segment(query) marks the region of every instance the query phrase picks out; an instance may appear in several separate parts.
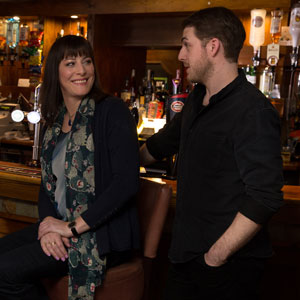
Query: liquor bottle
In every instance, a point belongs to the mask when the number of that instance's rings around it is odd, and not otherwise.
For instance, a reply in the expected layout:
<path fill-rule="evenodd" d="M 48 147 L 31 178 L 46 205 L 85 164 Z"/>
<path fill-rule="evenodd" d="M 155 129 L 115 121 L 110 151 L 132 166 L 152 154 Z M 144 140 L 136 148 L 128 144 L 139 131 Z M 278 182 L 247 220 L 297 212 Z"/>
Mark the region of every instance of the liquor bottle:
<path fill-rule="evenodd" d="M 251 65 L 250 68 L 249 73 L 247 77 L 248 81 L 252 83 L 254 85 L 256 85 L 256 79 L 257 75 L 256 71 L 256 67 L 255 65 Z"/>
<path fill-rule="evenodd" d="M 0 49 L 0 65 L 3 66 L 4 64 L 5 57 L 5 53 L 4 50 Z"/>
<path fill-rule="evenodd" d="M 259 90 L 267 97 L 271 96 L 270 95 L 271 90 L 272 76 L 271 67 L 270 69 L 267 65 L 260 76 L 259 85 Z"/>
<path fill-rule="evenodd" d="M 25 46 L 27 45 L 29 37 L 29 26 L 26 24 L 21 24 L 20 29 L 20 44 L 24 45 Z"/>
<path fill-rule="evenodd" d="M 289 30 L 292 37 L 292 44 L 293 48 L 296 48 L 298 45 L 298 43 L 300 35 L 300 4 L 298 1 L 292 8 L 291 14 L 290 17 L 290 23 Z"/>
<path fill-rule="evenodd" d="M 132 97 L 130 99 L 129 109 L 131 113 L 131 114 L 133 117 L 136 124 L 137 126 L 139 122 L 139 114 L 137 104 L 136 98 Z"/>
<path fill-rule="evenodd" d="M 156 118 L 157 111 L 158 105 L 158 101 L 156 101 L 155 97 L 155 93 L 152 93 L 151 97 L 151 101 L 148 103 L 147 116 L 148 118 L 152 119 Z"/>
<path fill-rule="evenodd" d="M 152 95 L 153 91 L 151 79 L 151 71 L 149 68 L 147 71 L 147 77 L 145 91 L 144 93 L 145 97 L 145 107 L 147 112 L 148 112 L 148 108 L 149 104 L 150 103 L 152 99 Z"/>
<path fill-rule="evenodd" d="M 144 95 L 140 95 L 139 103 L 139 107 L 138 111 L 140 120 L 143 118 L 146 118 L 145 100 L 145 96 Z"/>
<path fill-rule="evenodd" d="M 291 54 L 291 62 L 292 66 L 296 67 L 297 66 L 298 54 L 298 49 L 297 49 L 300 36 L 300 3 L 298 2 L 293 5 L 293 6 L 291 11 L 289 31 L 292 37 L 292 44 L 293 50 Z"/>
<path fill-rule="evenodd" d="M 7 30 L 6 34 L 7 34 L 6 38 L 7 44 L 8 44 L 10 48 L 15 48 L 19 42 L 19 20 L 18 20 L 14 18 L 9 18 L 7 21 Z"/>
<path fill-rule="evenodd" d="M 6 22 L 4 18 L 0 19 L 0 48 L 2 48 L 3 47 L 6 40 Z"/>
<path fill-rule="evenodd" d="M 127 78 L 125 81 L 125 84 L 122 90 L 120 95 L 121 99 L 123 99 L 124 102 L 129 105 L 130 99 L 129 81 Z"/>
<path fill-rule="evenodd" d="M 271 21 L 270 32 L 273 44 L 274 43 L 278 43 L 279 39 L 281 35 L 281 20 L 283 15 L 283 11 L 280 9 L 278 8 L 272 11 L 271 12 Z"/>
<path fill-rule="evenodd" d="M 271 99 L 281 99 L 280 89 L 280 85 L 279 84 L 275 84 L 274 87 L 275 88 L 271 91 L 270 96 Z"/>
<path fill-rule="evenodd" d="M 14 48 L 10 48 L 9 52 L 10 50 L 9 57 L 11 66 L 12 65 L 14 65 L 14 61 L 16 60 L 16 55 L 17 55 Z"/>
<path fill-rule="evenodd" d="M 76 34 L 77 36 L 81 36 L 80 23 L 80 21 L 78 21 L 77 24 L 77 30 Z"/>
<path fill-rule="evenodd" d="M 265 22 L 266 10 L 264 9 L 252 9 L 251 12 L 251 21 L 250 34 L 249 43 L 253 46 L 254 52 L 253 62 L 255 66 L 259 66 L 260 54 L 260 46 L 262 46 L 265 40 Z"/>
<path fill-rule="evenodd" d="M 159 118 L 162 118 L 165 114 L 167 101 L 168 101 L 169 94 L 167 90 L 167 83 L 162 83 L 161 86 L 158 87 L 156 93 L 156 98 L 159 102 L 163 103 L 161 105 L 162 112 L 160 112 L 161 117 Z"/>
<path fill-rule="evenodd" d="M 175 95 L 179 93 L 179 89 L 181 82 L 180 73 L 180 69 L 177 69 L 176 72 L 176 76 L 173 80 L 172 78 L 173 90 L 173 95 Z"/>
<path fill-rule="evenodd" d="M 130 102 L 134 102 L 137 96 L 136 81 L 135 73 L 135 69 L 132 69 L 131 74 L 129 85 L 130 98 Z"/>

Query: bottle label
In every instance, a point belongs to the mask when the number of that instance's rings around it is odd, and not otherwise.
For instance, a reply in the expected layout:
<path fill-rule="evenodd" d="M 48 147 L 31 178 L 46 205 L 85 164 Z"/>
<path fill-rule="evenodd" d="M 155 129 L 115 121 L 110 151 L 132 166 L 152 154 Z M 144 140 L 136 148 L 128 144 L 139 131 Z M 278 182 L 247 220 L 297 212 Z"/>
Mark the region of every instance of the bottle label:
<path fill-rule="evenodd" d="M 269 65 L 272 66 L 276 66 L 279 60 L 280 47 L 279 44 L 269 44 L 267 47 L 267 60 Z"/>
<path fill-rule="evenodd" d="M 171 105 L 170 107 L 173 112 L 177 113 L 181 111 L 184 104 L 182 101 L 174 101 Z"/>
<path fill-rule="evenodd" d="M 255 16 L 252 20 L 252 25 L 257 28 L 261 27 L 262 26 L 264 21 L 262 17 L 260 16 Z"/>
<path fill-rule="evenodd" d="M 274 18 L 271 20 L 271 24 L 270 33 L 272 34 L 276 34 L 274 33 L 280 32 L 280 26 L 281 22 L 280 18 Z"/>
<path fill-rule="evenodd" d="M 298 8 L 296 8 L 292 10 L 291 15 L 290 27 L 293 29 L 294 28 L 300 28 L 300 9 Z"/>
<path fill-rule="evenodd" d="M 256 76 L 250 75 L 248 75 L 247 78 L 248 81 L 254 85 L 256 84 Z"/>

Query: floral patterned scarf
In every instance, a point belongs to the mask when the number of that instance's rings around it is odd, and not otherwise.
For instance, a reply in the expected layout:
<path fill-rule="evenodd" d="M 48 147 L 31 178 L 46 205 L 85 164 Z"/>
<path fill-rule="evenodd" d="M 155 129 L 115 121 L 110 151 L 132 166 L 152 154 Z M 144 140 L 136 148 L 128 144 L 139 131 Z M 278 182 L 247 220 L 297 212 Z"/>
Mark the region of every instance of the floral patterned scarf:
<path fill-rule="evenodd" d="M 81 102 L 72 125 L 70 136 L 67 142 L 65 162 L 66 194 L 66 209 L 68 221 L 72 221 L 82 214 L 95 199 L 94 162 L 94 147 L 92 127 L 92 123 L 95 107 L 95 103 L 93 99 L 85 98 Z M 106 264 L 106 257 L 99 257 L 95 232 L 89 231 L 80 235 L 79 238 L 74 237 L 70 239 L 71 246 L 68 250 L 69 278 L 69 300 L 81 299 L 90 300 L 94 299 L 95 287 L 101 284 L 105 274 Z M 48 127 L 45 133 L 42 145 L 41 159 L 42 183 L 46 192 L 55 206 L 57 207 L 54 196 L 56 185 L 56 180 L 52 170 L 52 155 L 61 131 L 66 107 L 63 106 L 55 122 L 52 127 Z"/>

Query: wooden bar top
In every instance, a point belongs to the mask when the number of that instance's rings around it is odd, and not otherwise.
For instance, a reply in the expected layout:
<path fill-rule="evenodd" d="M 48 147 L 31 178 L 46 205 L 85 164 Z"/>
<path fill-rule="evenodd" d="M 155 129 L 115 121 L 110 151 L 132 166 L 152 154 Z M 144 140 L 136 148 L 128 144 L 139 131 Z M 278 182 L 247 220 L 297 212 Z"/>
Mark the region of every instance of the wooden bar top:
<path fill-rule="evenodd" d="M 29 167 L 22 164 L 5 162 L 0 161 L 0 196 L 5 197 L 17 199 L 25 201 L 33 202 L 37 202 L 40 183 L 41 182 L 40 175 L 40 168 L 35 168 Z"/>
<path fill-rule="evenodd" d="M 33 185 L 35 189 L 40 185 L 40 169 L 31 167 L 21 164 L 16 163 L 4 162 L 0 161 L 0 196 L 4 194 L 9 197 L 9 194 L 19 194 L 20 186 L 26 186 Z M 291 202 L 300 202 L 300 186 L 290 185 L 285 185 L 282 190 L 284 194 L 284 200 Z M 177 180 L 157 179 L 153 179 L 155 180 L 164 182 L 172 187 L 173 194 L 173 198 L 176 198 L 177 184 Z M 24 194 L 20 199 L 27 198 Z M 22 193 L 26 194 L 26 190 Z M 13 185 L 9 184 L 7 183 L 13 183 Z"/>
<path fill-rule="evenodd" d="M 29 140 L 13 139 L 7 139 L 3 138 L 1 139 L 0 140 L 0 144 L 6 144 L 20 146 L 32 147 L 33 145 L 33 140 Z"/>
<path fill-rule="evenodd" d="M 285 185 L 282 189 L 284 197 L 285 202 L 295 202 L 300 204 L 300 186 L 292 185 Z M 176 197 L 177 186 L 177 182 L 176 180 L 172 180 L 162 179 L 163 182 L 172 186 L 173 196 L 173 197 L 175 196 Z"/>

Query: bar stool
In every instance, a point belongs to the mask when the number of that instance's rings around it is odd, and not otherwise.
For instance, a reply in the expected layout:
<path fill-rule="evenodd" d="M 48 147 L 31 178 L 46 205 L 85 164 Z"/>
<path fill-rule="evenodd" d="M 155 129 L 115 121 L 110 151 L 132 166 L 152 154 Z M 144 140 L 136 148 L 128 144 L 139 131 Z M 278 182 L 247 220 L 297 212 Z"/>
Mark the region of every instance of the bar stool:
<path fill-rule="evenodd" d="M 138 214 L 139 218 L 142 247 L 142 252 L 134 257 L 131 261 L 109 269 L 107 272 L 103 285 L 96 288 L 95 296 L 95 300 L 146 300 L 148 296 L 148 292 L 152 266 L 153 261 L 157 254 L 158 245 L 160 240 L 164 225 L 167 215 L 172 195 L 172 188 L 168 185 L 152 181 L 144 178 L 140 178 L 140 187 L 137 199 Z M 50 300 L 67 300 L 68 286 L 68 276 L 60 278 L 46 278 L 42 279 L 42 283 L 46 289 Z"/>

